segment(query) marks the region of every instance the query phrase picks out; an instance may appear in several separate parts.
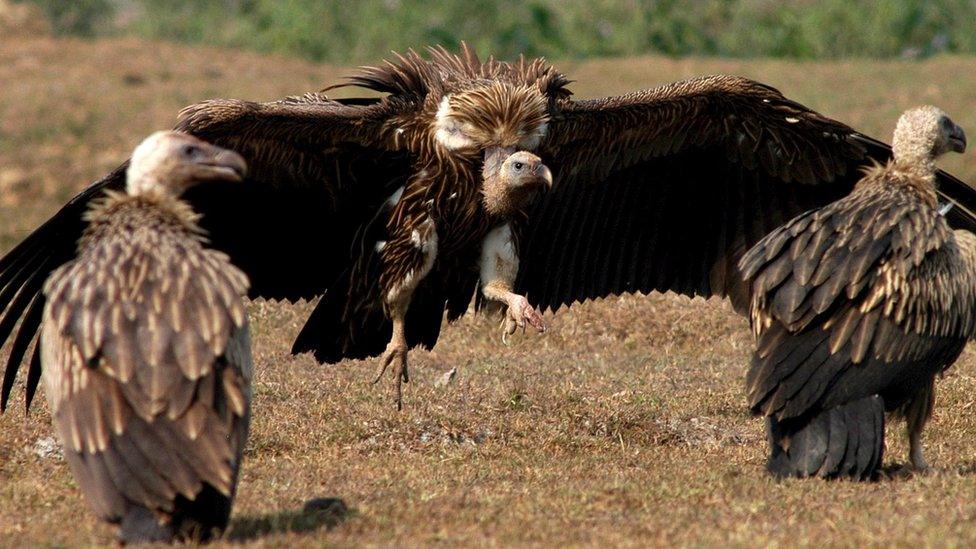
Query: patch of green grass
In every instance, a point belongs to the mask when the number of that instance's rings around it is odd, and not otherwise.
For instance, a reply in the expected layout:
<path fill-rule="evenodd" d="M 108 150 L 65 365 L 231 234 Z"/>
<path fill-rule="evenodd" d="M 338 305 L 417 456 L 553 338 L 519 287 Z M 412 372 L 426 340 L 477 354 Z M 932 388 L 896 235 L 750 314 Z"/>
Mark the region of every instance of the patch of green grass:
<path fill-rule="evenodd" d="M 83 0 L 68 3 L 57 0 L 31 0 L 49 18 L 56 32 L 78 35 L 129 33 L 147 38 L 251 48 L 260 51 L 299 55 L 315 60 L 367 62 L 395 50 L 438 44 L 454 46 L 462 39 L 507 58 L 523 53 L 560 58 L 581 58 L 647 54 L 805 58 L 928 56 L 941 53 L 975 53 L 976 45 L 970 24 L 976 17 L 976 5 L 966 0 L 838 0 L 770 2 L 766 0 L 723 0 L 700 2 L 609 0 L 454 0 L 432 3 L 421 0 L 365 0 L 354 2 L 339 0 Z"/>

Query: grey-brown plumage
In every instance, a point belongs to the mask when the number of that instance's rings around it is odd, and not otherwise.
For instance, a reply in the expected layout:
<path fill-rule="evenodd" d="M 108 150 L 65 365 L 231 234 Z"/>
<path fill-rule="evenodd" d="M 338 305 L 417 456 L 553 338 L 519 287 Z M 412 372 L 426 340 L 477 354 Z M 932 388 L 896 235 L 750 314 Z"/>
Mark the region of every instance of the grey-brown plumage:
<path fill-rule="evenodd" d="M 248 429 L 252 364 L 244 299 L 249 281 L 222 253 L 207 249 L 197 216 L 179 197 L 187 188 L 208 181 L 240 181 L 246 167 L 242 157 L 187 135 L 159 131 L 138 146 L 129 167 L 126 194 L 111 191 L 85 214 L 88 226 L 78 244 L 78 257 L 55 270 L 43 287 L 46 298 L 40 344 L 45 389 L 67 462 L 92 508 L 102 519 L 120 524 L 119 537 L 124 542 L 167 540 L 177 537 L 204 540 L 226 527 Z"/>
<path fill-rule="evenodd" d="M 744 256 L 739 266 L 752 291 L 751 322 L 759 341 L 747 379 L 748 401 L 754 413 L 768 417 L 771 451 L 768 467 L 775 475 L 870 478 L 879 471 L 884 443 L 884 412 L 894 412 L 906 419 L 912 467 L 925 469 L 920 436 L 934 404 L 934 377 L 954 362 L 976 328 L 976 237 L 970 232 L 950 229 L 937 200 L 935 159 L 945 152 L 965 150 L 965 135 L 943 112 L 933 107 L 920 107 L 903 113 L 895 132 L 893 161 L 869 169 L 850 195 L 823 208 L 799 216 L 763 239 Z"/>
<path fill-rule="evenodd" d="M 701 77 L 624 95 L 591 100 L 574 100 L 566 77 L 543 59 L 482 60 L 465 45 L 457 55 L 436 47 L 425 57 L 412 51 L 379 67 L 363 68 L 349 82 L 374 96 L 333 100 L 318 92 L 267 103 L 221 99 L 194 104 L 182 112 L 178 128 L 243 154 L 251 170 L 241 188 L 214 186 L 191 190 L 187 195 L 216 248 L 226 251 L 252 280 L 251 295 L 277 299 L 321 298 L 293 345 L 293 352 L 311 351 L 324 363 L 384 354 L 383 363 L 397 362 L 398 379 L 405 379 L 407 347 L 435 345 L 445 317 L 451 322 L 467 311 L 474 293 L 506 305 L 513 322 L 545 328 L 539 312 L 618 293 L 664 291 L 703 296 L 729 296 L 740 311 L 748 307 L 748 294 L 735 268 L 741 255 L 763 236 L 797 214 L 825 205 L 851 192 L 863 167 L 889 159 L 889 147 L 790 99 L 768 85 L 731 75 Z M 0 390 L 1 407 L 34 338 L 39 312 L 38 286 L 49 271 L 72 257 L 85 203 L 104 188 L 122 188 L 121 168 L 92 185 L 0 261 L 0 342 L 10 341 L 10 357 Z M 947 215 L 952 226 L 976 229 L 976 192 L 952 176 L 939 172 L 940 193 L 959 205 Z M 534 156 L 533 192 L 512 191 L 498 169 L 519 152 Z M 28 398 L 38 369 L 32 365 L 27 375 Z"/>

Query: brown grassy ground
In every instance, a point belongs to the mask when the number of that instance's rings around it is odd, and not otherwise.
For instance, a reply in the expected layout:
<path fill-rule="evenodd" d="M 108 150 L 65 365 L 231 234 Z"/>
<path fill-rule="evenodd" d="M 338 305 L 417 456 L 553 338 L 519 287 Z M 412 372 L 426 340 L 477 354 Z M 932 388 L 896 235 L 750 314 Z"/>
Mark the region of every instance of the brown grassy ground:
<path fill-rule="evenodd" d="M 609 300 L 553 315 L 553 332 L 502 347 L 494 319 L 466 318 L 446 331 L 435 352 L 415 352 L 405 411 L 395 414 L 387 393 L 367 384 L 373 365 L 356 361 L 331 367 L 286 352 L 309 307 L 253 303 L 254 354 L 258 367 L 253 426 L 230 538 L 258 545 L 416 545 L 434 543 L 504 545 L 665 545 L 966 544 L 976 543 L 976 466 L 970 442 L 976 434 L 976 418 L 969 412 L 976 398 L 976 357 L 968 351 L 940 385 L 939 406 L 926 438 L 935 473 L 922 478 L 866 484 L 770 480 L 762 471 L 764 447 L 762 422 L 746 415 L 741 380 L 752 341 L 745 323 L 720 302 L 651 295 Z M 171 125 L 180 106 L 213 95 L 265 99 L 317 89 L 349 71 L 299 61 L 217 49 L 196 49 L 124 40 L 89 43 L 65 40 L 0 38 L 0 248 L 7 249 L 86 183 L 115 166 L 144 134 Z M 738 72 L 773 84 L 791 96 L 870 133 L 885 137 L 901 109 L 921 101 L 939 104 L 965 128 L 976 128 L 976 58 L 943 58 L 920 63 L 725 61 L 641 59 L 561 64 L 581 96 L 622 92 L 701 73 Z M 0 545 L 109 543 L 112 533 L 89 513 L 63 461 L 39 455 L 38 441 L 53 434 L 43 401 L 26 417 L 19 401 L 0 421 Z M 301 513 L 303 502 L 314 497 L 341 497 L 352 510 L 341 522 Z M 946 162 L 960 177 L 975 178 L 973 153 Z M 897 425 L 889 442 L 888 460 L 902 459 L 904 445 Z M 459 370 L 455 383 L 440 389 L 432 382 L 452 367 Z"/>

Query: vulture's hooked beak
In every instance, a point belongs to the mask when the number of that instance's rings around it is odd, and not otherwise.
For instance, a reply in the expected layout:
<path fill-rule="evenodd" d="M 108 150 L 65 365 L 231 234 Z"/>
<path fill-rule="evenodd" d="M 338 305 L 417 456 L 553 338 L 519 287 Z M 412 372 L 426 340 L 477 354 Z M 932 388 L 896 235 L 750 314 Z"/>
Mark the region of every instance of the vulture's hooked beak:
<path fill-rule="evenodd" d="M 952 128 L 949 135 L 949 142 L 950 150 L 959 153 L 965 152 L 967 145 L 967 141 L 965 133 L 958 125 L 953 124 Z"/>
<path fill-rule="evenodd" d="M 544 185 L 547 190 L 551 189 L 553 185 L 553 179 L 552 174 L 549 168 L 543 163 L 539 163 L 535 168 L 535 174 L 540 180 Z"/>
<path fill-rule="evenodd" d="M 233 151 L 217 147 L 213 147 L 213 151 L 207 155 L 196 163 L 208 171 L 212 179 L 235 182 L 239 182 L 243 180 L 247 173 L 247 165 L 243 157 Z"/>

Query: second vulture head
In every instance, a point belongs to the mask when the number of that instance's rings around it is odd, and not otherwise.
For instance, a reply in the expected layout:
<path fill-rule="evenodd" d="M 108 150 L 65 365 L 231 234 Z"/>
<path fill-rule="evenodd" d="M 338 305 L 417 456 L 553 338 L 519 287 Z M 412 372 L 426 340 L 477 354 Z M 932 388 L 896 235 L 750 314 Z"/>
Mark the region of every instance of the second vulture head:
<path fill-rule="evenodd" d="M 171 131 L 159 131 L 146 138 L 134 151 L 127 174 L 127 192 L 132 195 L 156 192 L 164 192 L 177 197 L 196 184 L 216 181 L 241 182 L 247 171 L 246 162 L 239 154 L 210 144 L 188 134 Z"/>
<path fill-rule="evenodd" d="M 506 215 L 519 208 L 524 206 L 540 191 L 551 188 L 553 181 L 551 172 L 539 157 L 527 151 L 519 151 L 512 153 L 503 149 L 494 149 L 486 152 L 483 170 L 483 191 L 486 207 L 494 214 Z"/>

